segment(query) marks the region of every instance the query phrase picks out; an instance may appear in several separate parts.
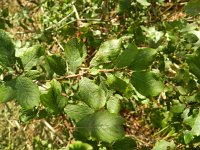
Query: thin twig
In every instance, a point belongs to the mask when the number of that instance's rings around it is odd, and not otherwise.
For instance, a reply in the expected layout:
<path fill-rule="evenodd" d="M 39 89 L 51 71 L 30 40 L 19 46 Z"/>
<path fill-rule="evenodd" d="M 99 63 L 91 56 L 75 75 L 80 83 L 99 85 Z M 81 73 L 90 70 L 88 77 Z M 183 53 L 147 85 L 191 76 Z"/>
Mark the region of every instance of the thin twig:
<path fill-rule="evenodd" d="M 79 27 L 83 24 L 81 20 L 80 21 L 80 17 L 76 8 L 74 4 L 75 3 L 72 3 L 72 7 L 75 14 L 76 19 L 77 23 L 78 28 Z"/>
<path fill-rule="evenodd" d="M 58 46 L 62 49 L 63 52 L 64 50 L 64 49 L 62 45 L 60 43 L 56 37 L 53 39 L 57 42 Z"/>
<path fill-rule="evenodd" d="M 62 76 L 55 79 L 60 80 L 72 78 L 79 78 L 77 77 L 81 78 L 83 75 L 87 74 L 92 75 L 89 70 L 89 68 L 81 68 L 82 72 L 81 70 L 78 74 L 73 74 L 65 76 Z M 122 68 L 123 69 L 99 69 L 98 72 L 101 73 L 106 73 L 118 71 L 122 70 L 126 70 Z"/>
<path fill-rule="evenodd" d="M 107 73 L 116 71 L 116 69 L 100 69 L 99 72 L 103 73 Z"/>
<path fill-rule="evenodd" d="M 62 23 L 64 21 L 74 13 L 74 11 L 71 12 L 71 13 L 59 21 L 58 24 Z"/>
<path fill-rule="evenodd" d="M 82 72 L 78 74 L 74 74 L 65 76 L 63 76 L 55 79 L 60 80 L 71 78 L 74 78 L 81 77 L 85 74 L 89 72 Z"/>
<path fill-rule="evenodd" d="M 63 143 L 64 142 L 60 139 L 64 139 L 65 137 L 57 133 L 55 129 L 45 120 L 42 120 L 42 122 L 50 131 L 56 135 L 61 143 L 62 145 Z"/>
<path fill-rule="evenodd" d="M 65 17 L 60 20 L 60 21 L 55 24 L 54 24 L 51 26 L 45 29 L 46 30 L 52 29 L 53 28 L 57 26 L 58 25 L 59 25 L 69 17 L 75 12 L 73 11 Z"/>
<path fill-rule="evenodd" d="M 72 3 L 72 7 L 75 14 L 77 20 L 80 20 L 80 17 L 76 8 L 74 4 L 75 3 Z"/>

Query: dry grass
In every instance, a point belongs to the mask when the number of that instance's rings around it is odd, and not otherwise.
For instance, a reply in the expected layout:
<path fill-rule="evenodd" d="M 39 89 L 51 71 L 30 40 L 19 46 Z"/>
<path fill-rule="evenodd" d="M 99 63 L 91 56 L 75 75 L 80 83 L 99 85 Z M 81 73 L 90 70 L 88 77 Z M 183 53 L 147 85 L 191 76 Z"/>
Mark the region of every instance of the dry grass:
<path fill-rule="evenodd" d="M 64 122 L 62 117 L 60 117 L 56 118 L 32 120 L 31 122 L 27 123 L 23 123 L 19 121 L 20 109 L 18 105 L 14 102 L 9 102 L 6 104 L 0 104 L 0 150 L 22 150 L 43 149 L 58 149 L 58 148 L 67 146 L 68 141 L 67 140 L 67 134 L 66 129 L 67 124 L 65 119 Z"/>
<path fill-rule="evenodd" d="M 24 131 L 24 127 L 20 124 L 18 119 L 19 117 L 19 106 L 12 102 L 13 103 L 1 104 L 0 107 L 0 149 L 10 149 L 29 149 L 29 144 L 26 136 Z"/>

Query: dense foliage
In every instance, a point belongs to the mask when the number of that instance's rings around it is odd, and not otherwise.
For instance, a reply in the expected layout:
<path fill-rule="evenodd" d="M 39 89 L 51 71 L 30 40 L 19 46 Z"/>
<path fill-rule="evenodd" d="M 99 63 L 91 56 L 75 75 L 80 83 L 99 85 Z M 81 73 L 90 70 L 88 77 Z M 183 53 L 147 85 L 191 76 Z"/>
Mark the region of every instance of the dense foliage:
<path fill-rule="evenodd" d="M 200 138 L 200 113 L 199 109 L 200 99 L 199 85 L 200 73 L 200 33 L 199 29 L 200 19 L 198 15 L 200 11 L 200 1 L 196 0 L 185 1 L 179 0 L 172 2 L 161 0 L 110 0 L 80 0 L 76 1 L 70 0 L 50 0 L 16 1 L 15 7 L 6 5 L 6 0 L 3 0 L 0 5 L 4 6 L 0 11 L 0 72 L 1 76 L 0 87 L 0 102 L 7 103 L 12 100 L 16 100 L 21 107 L 20 114 L 20 120 L 24 123 L 32 123 L 32 120 L 56 119 L 61 117 L 68 122 L 63 132 L 66 142 L 54 147 L 53 142 L 49 142 L 53 147 L 49 148 L 46 144 L 42 144 L 36 138 L 34 143 L 35 149 L 50 149 L 89 150 L 93 149 L 108 150 L 115 150 L 150 149 L 157 150 L 187 148 L 191 149 L 200 147 L 199 142 Z M 147 145 L 127 130 L 135 127 L 130 125 L 137 120 L 129 120 L 127 116 L 128 111 L 138 115 L 139 120 L 151 128 L 150 138 L 154 138 L 153 143 Z M 61 136 L 55 133 L 59 138 Z"/>

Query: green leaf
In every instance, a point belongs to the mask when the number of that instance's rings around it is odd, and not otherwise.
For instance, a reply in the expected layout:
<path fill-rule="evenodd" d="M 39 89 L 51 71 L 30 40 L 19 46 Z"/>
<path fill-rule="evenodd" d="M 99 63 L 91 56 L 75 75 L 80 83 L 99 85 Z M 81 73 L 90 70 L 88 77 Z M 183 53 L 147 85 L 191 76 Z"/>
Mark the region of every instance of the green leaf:
<path fill-rule="evenodd" d="M 151 97 L 159 95 L 164 89 L 164 84 L 160 81 L 158 81 L 158 80 L 155 73 L 151 72 L 144 71 L 140 71 L 138 72 L 134 72 L 131 78 L 131 82 L 138 92 L 143 95 L 147 97 Z"/>
<path fill-rule="evenodd" d="M 138 50 L 135 44 L 131 43 L 119 56 L 116 61 L 116 67 L 121 68 L 129 66 L 131 62 L 135 59 L 136 55 L 138 52 Z"/>
<path fill-rule="evenodd" d="M 200 46 L 200 31 L 192 30 L 194 31 L 190 31 L 189 34 L 193 34 L 193 38 L 194 38 L 196 39 L 190 39 L 191 41 L 195 42 L 194 45 L 194 49 L 198 49 Z M 190 36 L 189 38 L 191 38 Z M 195 36 L 196 37 L 194 37 L 194 36 Z"/>
<path fill-rule="evenodd" d="M 152 150 L 168 150 L 170 147 L 170 150 L 176 149 L 175 148 L 175 146 L 174 141 L 169 142 L 164 140 L 159 140 L 159 142 L 158 140 Z"/>
<path fill-rule="evenodd" d="M 185 12 L 190 15 L 193 15 L 194 16 L 199 14 L 200 12 L 200 1 L 198 0 L 190 0 L 185 7 Z"/>
<path fill-rule="evenodd" d="M 94 113 L 94 110 L 87 106 L 83 105 L 78 105 L 68 104 L 65 108 L 64 110 L 65 112 L 69 117 L 77 122 L 81 119 L 85 117 L 90 114 Z"/>
<path fill-rule="evenodd" d="M 84 143 L 80 141 L 75 141 L 71 144 L 70 144 L 67 150 L 93 150 L 93 147 L 90 145 L 86 143 Z"/>
<path fill-rule="evenodd" d="M 151 108 L 150 120 L 151 118 L 151 123 L 152 123 L 154 127 L 159 128 L 167 127 L 165 126 L 168 125 L 168 123 L 166 119 L 165 119 L 167 116 L 162 110 L 157 108 L 153 108 L 152 110 Z"/>
<path fill-rule="evenodd" d="M 107 79 L 107 83 L 110 88 L 118 91 L 119 92 L 124 93 L 128 85 L 125 81 L 119 78 L 112 74 L 108 74 Z"/>
<path fill-rule="evenodd" d="M 193 133 L 193 135 L 199 136 L 200 134 L 200 129 L 199 131 L 200 127 L 200 109 L 199 112 L 194 122 L 194 126 L 193 124 L 191 132 Z"/>
<path fill-rule="evenodd" d="M 85 60 L 85 58 L 87 54 L 86 48 L 83 42 L 79 41 L 77 40 L 79 39 L 73 38 L 64 45 L 65 52 L 65 56 L 67 60 L 69 70 L 73 72 L 76 72 L 77 68 L 81 66 L 81 65 Z"/>
<path fill-rule="evenodd" d="M 79 93 L 81 100 L 85 102 L 86 104 L 92 108 L 97 109 L 99 109 L 105 106 L 106 100 L 106 94 L 102 87 L 101 87 L 97 85 L 91 80 L 87 78 L 83 78 L 80 82 L 79 87 Z"/>
<path fill-rule="evenodd" d="M 77 123 L 77 130 L 83 135 L 87 137 L 91 137 L 96 139 L 99 140 L 110 143 L 114 141 L 119 140 L 124 137 L 124 133 L 123 126 L 124 120 L 120 117 L 110 113 L 106 111 L 102 111 L 104 112 L 97 112 L 88 116 L 87 116 L 81 120 Z"/>
<path fill-rule="evenodd" d="M 196 117 L 195 119 L 194 115 L 191 115 L 189 116 L 190 109 L 188 108 L 186 108 L 183 112 L 181 116 L 183 119 L 183 123 L 191 127 L 192 128 L 195 122 L 195 121 Z"/>
<path fill-rule="evenodd" d="M 62 91 L 61 86 L 61 84 L 56 80 L 52 80 L 51 83 L 51 88 L 49 89 L 47 94 L 45 94 L 41 95 L 40 100 L 41 98 L 41 103 L 46 107 L 49 112 L 54 113 L 58 113 L 62 112 L 62 111 L 64 108 L 67 102 L 66 98 L 63 95 L 62 97 L 61 89 Z"/>
<path fill-rule="evenodd" d="M 129 0 L 119 0 L 119 13 L 123 13 L 129 11 L 131 8 L 131 2 L 133 1 Z"/>
<path fill-rule="evenodd" d="M 173 105 L 172 106 L 170 109 L 170 112 L 175 113 L 175 114 L 182 113 L 184 110 L 186 106 L 185 104 L 181 104 L 178 100 L 172 100 Z"/>
<path fill-rule="evenodd" d="M 185 38 L 187 42 L 192 44 L 198 42 L 199 39 L 198 36 L 193 33 L 196 32 L 198 33 L 198 31 L 192 31 L 190 32 L 189 33 L 185 35 Z"/>
<path fill-rule="evenodd" d="M 26 123 L 32 119 L 36 118 L 37 116 L 38 110 L 33 108 L 33 109 L 24 110 L 23 108 L 21 109 L 20 110 L 20 115 L 19 113 L 20 117 L 19 115 L 20 121 L 21 121 L 25 123 Z"/>
<path fill-rule="evenodd" d="M 122 79 L 118 77 L 111 74 L 108 74 L 107 77 L 107 84 L 111 90 L 112 89 L 113 89 L 122 94 L 124 94 L 124 96 L 128 97 L 132 95 L 133 89 L 131 85 Z"/>
<path fill-rule="evenodd" d="M 14 99 L 16 95 L 15 96 L 15 92 L 14 88 L 6 84 L 2 84 L 1 86 L 0 84 L 0 102 L 7 102 Z"/>
<path fill-rule="evenodd" d="M 97 66 L 103 64 L 111 63 L 117 58 L 121 51 L 121 39 L 112 39 L 114 40 L 110 40 L 103 42 L 105 43 L 102 43 L 99 49 L 96 54 L 93 58 L 90 63 L 90 66 Z"/>
<path fill-rule="evenodd" d="M 30 109 L 34 107 L 39 105 L 39 99 L 40 93 L 37 85 L 30 80 L 29 78 L 23 77 L 19 76 L 16 80 L 15 90 L 16 88 L 16 98 L 20 105 L 25 109 Z"/>
<path fill-rule="evenodd" d="M 46 75 L 44 74 L 46 73 L 41 73 L 40 71 L 36 70 L 30 70 L 25 72 L 25 76 L 29 78 L 30 79 L 34 79 L 32 80 L 37 79 L 41 77 Z"/>
<path fill-rule="evenodd" d="M 51 87 L 53 90 L 55 95 L 60 95 L 62 91 L 62 88 L 60 82 L 59 82 L 55 79 L 54 78 L 51 82 Z"/>
<path fill-rule="evenodd" d="M 158 43 L 163 36 L 165 34 L 161 31 L 157 31 L 155 27 L 156 26 L 148 27 L 141 26 L 142 30 L 144 30 L 146 34 L 146 36 L 149 40 L 149 42 L 153 41 L 154 43 Z"/>
<path fill-rule="evenodd" d="M 148 68 L 151 64 L 152 63 L 157 52 L 157 50 L 150 48 L 143 48 L 145 49 L 140 49 L 135 57 L 135 58 L 131 63 L 129 67 L 131 69 L 135 71 L 136 70 L 143 70 Z"/>
<path fill-rule="evenodd" d="M 130 150 L 137 149 L 137 143 L 135 142 L 136 141 L 128 137 L 126 137 L 121 140 L 115 142 L 112 147 L 112 150 L 123 150 L 121 149 L 126 150 Z"/>
<path fill-rule="evenodd" d="M 199 62 L 200 58 L 200 55 L 199 55 L 191 54 L 193 55 L 188 55 L 187 58 L 187 62 L 189 66 L 190 72 L 191 72 L 197 77 L 198 77 L 199 80 L 200 78 L 200 60 Z"/>
<path fill-rule="evenodd" d="M 17 57 L 20 57 L 23 65 L 24 70 L 27 71 L 31 70 L 32 68 L 32 67 L 36 66 L 36 65 L 38 62 L 39 58 L 43 55 L 44 55 L 44 51 L 45 52 L 43 48 L 41 46 L 37 45 L 35 45 L 35 46 L 27 48 L 19 49 L 16 54 Z"/>
<path fill-rule="evenodd" d="M 118 114 L 121 109 L 121 103 L 119 98 L 116 94 L 115 96 L 111 96 L 107 102 L 107 108 L 110 113 L 113 113 Z"/>
<path fill-rule="evenodd" d="M 56 74 L 60 75 L 64 75 L 66 71 L 66 63 L 64 59 L 60 56 L 56 55 L 51 55 L 53 56 L 48 56 L 47 59 L 47 61 L 50 67 Z"/>
<path fill-rule="evenodd" d="M 176 86 L 176 90 L 182 95 L 187 95 L 187 89 L 184 87 L 180 86 Z"/>
<path fill-rule="evenodd" d="M 190 131 L 186 130 L 185 132 L 184 130 L 184 140 L 185 144 L 189 144 L 194 138 L 193 133 Z"/>
<path fill-rule="evenodd" d="M 187 34 L 184 34 L 184 38 L 187 38 L 185 39 L 190 38 L 191 38 L 190 35 L 190 33 L 191 35 L 193 31 L 196 31 L 194 30 L 198 28 L 198 24 L 195 22 L 191 22 L 193 23 L 188 23 L 183 26 L 183 23 L 182 25 L 182 29 L 180 26 L 181 31 L 180 29 L 180 32 L 185 33 Z"/>
<path fill-rule="evenodd" d="M 150 3 L 146 0 L 137 0 L 137 2 L 144 6 L 150 6 L 152 4 Z"/>
<path fill-rule="evenodd" d="M 15 63 L 15 48 L 13 43 L 11 39 L 7 33 L 3 30 L 0 29 L 0 65 L 4 67 L 10 67 L 14 65 Z"/>

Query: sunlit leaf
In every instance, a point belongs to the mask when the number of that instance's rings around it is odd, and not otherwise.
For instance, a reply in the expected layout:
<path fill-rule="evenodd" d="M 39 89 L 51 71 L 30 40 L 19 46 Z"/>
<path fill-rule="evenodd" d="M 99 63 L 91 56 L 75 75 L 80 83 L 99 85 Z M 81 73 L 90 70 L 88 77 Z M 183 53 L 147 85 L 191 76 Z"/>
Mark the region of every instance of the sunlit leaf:
<path fill-rule="evenodd" d="M 184 26 L 182 28 L 180 31 L 181 32 L 191 32 L 198 28 L 198 24 L 194 22 L 192 23 L 188 23 Z"/>
<path fill-rule="evenodd" d="M 97 66 L 103 64 L 110 63 L 112 62 L 117 58 L 121 51 L 121 39 L 112 39 L 114 40 L 110 40 L 106 41 L 103 43 L 101 45 L 95 56 L 93 58 L 90 63 L 91 66 Z"/>
<path fill-rule="evenodd" d="M 45 51 L 44 50 L 41 46 L 37 45 L 35 45 L 35 46 L 27 48 L 19 49 L 18 50 L 16 53 L 16 56 L 21 58 L 21 59 L 23 66 L 24 70 L 28 71 L 31 70 L 32 67 L 36 66 L 36 65 L 38 62 L 39 58 L 43 55 Z"/>
<path fill-rule="evenodd" d="M 65 52 L 66 62 L 67 60 L 69 70 L 73 72 L 77 72 L 76 71 L 81 65 L 85 59 L 86 55 L 87 55 L 86 48 L 86 47 L 83 42 L 82 42 L 75 38 L 74 38 L 70 40 L 64 45 Z"/>
<path fill-rule="evenodd" d="M 159 42 L 159 40 L 163 37 L 164 33 L 161 31 L 157 31 L 155 27 L 154 26 L 152 27 L 147 27 L 149 28 L 142 26 L 140 27 L 146 32 L 146 36 L 151 40 L 155 42 L 155 43 Z"/>
<path fill-rule="evenodd" d="M 159 142 L 158 140 L 152 150 L 168 150 L 170 147 L 170 150 L 173 150 L 175 147 L 174 141 L 169 142 L 164 140 L 159 140 Z"/>
<path fill-rule="evenodd" d="M 116 76 L 112 74 L 108 74 L 107 77 L 107 83 L 109 87 L 109 88 L 113 89 L 122 94 L 123 94 L 128 97 L 131 95 L 129 94 L 132 94 L 133 89 L 130 84 L 123 80 L 118 77 L 116 77 Z"/>
<path fill-rule="evenodd" d="M 193 126 L 195 122 L 195 120 L 196 118 L 192 115 L 189 116 L 190 109 L 188 108 L 186 108 L 183 112 L 181 116 L 183 119 L 183 123 L 191 127 L 193 127 Z"/>
<path fill-rule="evenodd" d="M 186 130 L 184 133 L 184 140 L 185 144 L 189 144 L 194 138 L 194 137 L 191 131 Z"/>
<path fill-rule="evenodd" d="M 199 136 L 200 134 L 200 129 L 199 131 L 200 127 L 200 110 L 198 114 L 198 115 L 195 120 L 194 123 L 193 127 L 192 125 L 192 130 L 190 131 L 194 134 L 193 135 Z"/>
<path fill-rule="evenodd" d="M 65 107 L 64 111 L 65 109 L 65 112 L 70 118 L 75 120 L 76 122 L 88 115 L 94 113 L 94 110 L 89 107 L 84 105 L 79 105 L 69 104 Z"/>
<path fill-rule="evenodd" d="M 185 108 L 185 104 L 180 103 L 178 100 L 173 100 L 172 102 L 173 104 L 171 108 L 170 109 L 171 112 L 176 114 L 181 113 L 183 112 Z"/>
<path fill-rule="evenodd" d="M 34 80 L 39 78 L 40 77 L 44 76 L 44 73 L 39 72 L 41 71 L 35 70 L 30 70 L 26 72 L 25 75 L 27 77 Z"/>
<path fill-rule="evenodd" d="M 138 72 L 134 72 L 131 78 L 131 82 L 138 92 L 143 95 L 148 97 L 155 96 L 159 95 L 164 89 L 164 84 L 160 81 L 158 81 L 158 78 L 157 78 L 155 73 L 151 72 L 144 71 L 140 71 Z"/>
<path fill-rule="evenodd" d="M 22 107 L 26 109 L 30 109 L 34 107 L 39 105 L 40 99 L 39 100 L 40 93 L 37 85 L 30 80 L 29 78 L 23 77 L 21 77 L 21 76 L 17 78 L 15 87 L 16 89 L 16 98 L 19 103 Z"/>
<path fill-rule="evenodd" d="M 113 113 L 118 114 L 121 109 L 121 103 L 119 98 L 116 94 L 115 96 L 110 97 L 108 101 L 107 102 L 107 108 L 110 113 Z"/>
<path fill-rule="evenodd" d="M 106 95 L 105 91 L 101 87 L 97 85 L 91 80 L 87 78 L 83 78 L 80 82 L 79 87 L 79 93 L 81 100 L 85 102 L 86 104 L 92 108 L 96 109 L 100 109 L 100 108 L 104 107 L 104 106 L 106 102 Z"/>
<path fill-rule="evenodd" d="M 104 111 L 102 112 L 97 112 L 88 116 L 87 116 L 81 120 L 77 123 L 77 130 L 83 135 L 87 137 L 92 137 L 98 140 L 104 141 L 110 143 L 114 141 L 119 140 L 124 136 L 123 123 L 124 122 L 122 118 L 114 114 L 109 113 L 109 112 Z"/>
<path fill-rule="evenodd" d="M 152 4 L 150 3 L 146 0 L 137 0 L 137 2 L 144 6 L 150 6 Z"/>
<path fill-rule="evenodd" d="M 93 147 L 90 145 L 86 143 L 84 143 L 80 141 L 74 141 L 71 145 L 70 143 L 67 150 L 93 150 Z"/>
<path fill-rule="evenodd" d="M 15 62 L 15 48 L 13 43 L 11 39 L 7 33 L 5 31 L 0 29 L 0 65 L 4 67 L 11 67 Z"/>
<path fill-rule="evenodd" d="M 6 102 L 14 99 L 16 95 L 15 94 L 15 89 L 14 91 L 13 87 L 10 86 L 5 84 L 1 84 L 3 85 L 0 85 L 0 102 Z"/>
<path fill-rule="evenodd" d="M 47 110 L 53 113 L 57 113 L 62 112 L 63 109 L 67 102 L 67 100 L 63 95 L 62 97 L 61 90 L 61 84 L 56 80 L 52 80 L 51 84 L 51 88 L 49 89 L 47 94 L 45 94 L 41 95 L 40 100 L 41 98 L 41 102 L 47 109 Z"/>
<path fill-rule="evenodd" d="M 196 41 L 195 42 L 194 44 L 195 48 L 199 48 L 200 46 L 200 31 L 197 31 L 195 30 L 188 33 L 193 34 L 193 39 L 189 39 L 192 40 Z M 194 38 L 194 36 L 195 36 L 195 37 Z"/>

